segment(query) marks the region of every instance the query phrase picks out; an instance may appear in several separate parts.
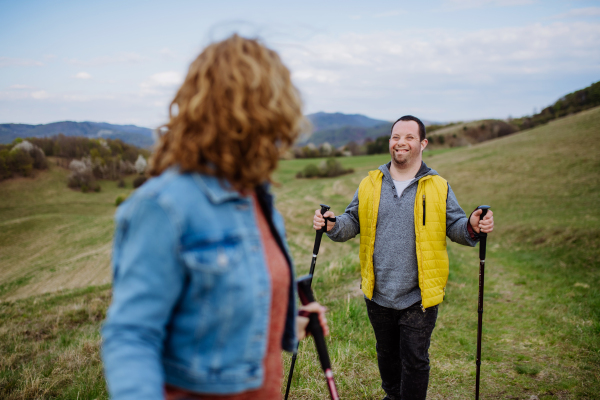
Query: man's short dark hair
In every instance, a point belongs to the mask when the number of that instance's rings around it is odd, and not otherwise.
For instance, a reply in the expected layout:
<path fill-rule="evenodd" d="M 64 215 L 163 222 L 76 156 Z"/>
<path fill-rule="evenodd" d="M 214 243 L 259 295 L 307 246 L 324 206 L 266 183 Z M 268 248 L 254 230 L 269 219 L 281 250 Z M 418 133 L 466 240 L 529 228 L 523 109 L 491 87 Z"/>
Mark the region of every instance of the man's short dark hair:
<path fill-rule="evenodd" d="M 405 115 L 400 118 L 396 121 L 394 123 L 391 128 L 391 131 L 393 131 L 393 126 L 400 121 L 413 121 L 417 123 L 419 128 L 420 141 L 421 141 L 425 140 L 426 136 L 426 130 L 424 125 L 422 121 L 418 118 L 411 115 Z"/>

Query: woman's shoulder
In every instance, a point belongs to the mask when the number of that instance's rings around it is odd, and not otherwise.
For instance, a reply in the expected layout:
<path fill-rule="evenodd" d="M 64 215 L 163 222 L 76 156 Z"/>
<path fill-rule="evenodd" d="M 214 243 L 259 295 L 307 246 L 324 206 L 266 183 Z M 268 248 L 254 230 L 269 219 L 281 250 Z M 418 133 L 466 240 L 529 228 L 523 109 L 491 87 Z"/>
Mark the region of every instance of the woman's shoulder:
<path fill-rule="evenodd" d="M 180 173 L 176 170 L 169 169 L 158 176 L 149 179 L 129 196 L 125 202 L 123 202 L 117 211 L 116 218 L 119 219 L 125 218 L 137 209 L 142 203 L 152 203 L 163 209 L 170 214 L 183 218 L 189 209 L 196 207 L 201 207 L 203 203 L 206 203 L 206 196 L 197 183 L 193 174 L 185 173 Z"/>
<path fill-rule="evenodd" d="M 187 193 L 192 194 L 197 191 L 197 185 L 194 181 L 193 174 L 185 173 L 181 173 L 175 169 L 168 169 L 160 175 L 147 180 L 134 194 L 139 197 L 160 199 L 177 198 L 183 193 Z"/>

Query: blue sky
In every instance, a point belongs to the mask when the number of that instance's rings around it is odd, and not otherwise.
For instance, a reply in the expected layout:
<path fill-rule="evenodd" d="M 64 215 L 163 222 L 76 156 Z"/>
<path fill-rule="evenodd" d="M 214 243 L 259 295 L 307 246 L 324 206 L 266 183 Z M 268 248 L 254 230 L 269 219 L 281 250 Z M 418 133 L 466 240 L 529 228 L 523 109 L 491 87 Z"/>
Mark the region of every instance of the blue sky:
<path fill-rule="evenodd" d="M 154 127 L 165 122 L 167 108 L 190 63 L 206 44 L 235 32 L 258 37 L 280 53 L 303 97 L 306 114 L 319 111 L 357 113 L 389 121 L 410 113 L 427 120 L 444 121 L 514 117 L 528 114 L 552 103 L 562 95 L 600 80 L 600 0 L 443 0 L 423 2 L 395 1 L 307 1 L 299 2 L 263 1 L 102 1 L 0 1 L 0 123 L 45 123 L 64 120 L 109 122 Z"/>

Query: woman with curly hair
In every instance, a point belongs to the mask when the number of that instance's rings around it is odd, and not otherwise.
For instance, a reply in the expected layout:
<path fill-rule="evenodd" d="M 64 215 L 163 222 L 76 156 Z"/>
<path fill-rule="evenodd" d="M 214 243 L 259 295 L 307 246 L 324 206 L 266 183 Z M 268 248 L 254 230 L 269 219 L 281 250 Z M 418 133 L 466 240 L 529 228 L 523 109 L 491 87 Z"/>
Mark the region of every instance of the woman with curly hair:
<path fill-rule="evenodd" d="M 281 350 L 293 351 L 299 337 L 303 337 L 308 319 L 297 316 L 293 265 L 289 254 L 282 217 L 275 209 L 269 186 L 280 155 L 294 142 L 304 121 L 298 92 L 291 82 L 290 73 L 276 53 L 256 41 L 234 35 L 223 41 L 209 45 L 191 65 L 186 78 L 171 104 L 170 117 L 151 160 L 150 174 L 154 176 L 134 193 L 117 211 L 112 263 L 114 272 L 113 299 L 102 330 L 103 338 L 102 354 L 109 391 L 113 399 L 280 399 L 282 375 Z M 304 310 L 318 313 L 323 327 L 327 330 L 323 307 L 313 302 Z"/>

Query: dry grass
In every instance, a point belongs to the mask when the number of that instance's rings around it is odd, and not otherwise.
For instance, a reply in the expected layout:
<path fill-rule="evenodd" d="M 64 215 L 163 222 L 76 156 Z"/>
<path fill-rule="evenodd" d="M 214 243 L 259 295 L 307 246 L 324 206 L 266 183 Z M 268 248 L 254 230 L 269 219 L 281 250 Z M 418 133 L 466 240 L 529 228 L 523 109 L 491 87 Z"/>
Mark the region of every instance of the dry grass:
<path fill-rule="evenodd" d="M 100 323 L 105 317 L 105 312 L 110 300 L 110 290 L 105 286 L 73 291 L 59 295 L 51 295 L 39 296 L 24 300 L 0 303 L 0 399 L 84 399 L 107 398 L 99 353 L 100 339 L 98 329 Z"/>
<path fill-rule="evenodd" d="M 126 179 L 128 189 L 120 189 L 114 181 L 100 181 L 101 193 L 83 193 L 69 189 L 66 184 L 68 171 L 51 163 L 50 170 L 38 172 L 35 178 L 20 178 L 0 183 L 2 198 L 0 202 L 0 300 L 10 300 L 56 291 L 110 283 L 111 278 L 110 263 L 111 240 L 113 228 L 114 202 L 117 195 L 128 195 L 132 189 L 132 176 Z"/>

